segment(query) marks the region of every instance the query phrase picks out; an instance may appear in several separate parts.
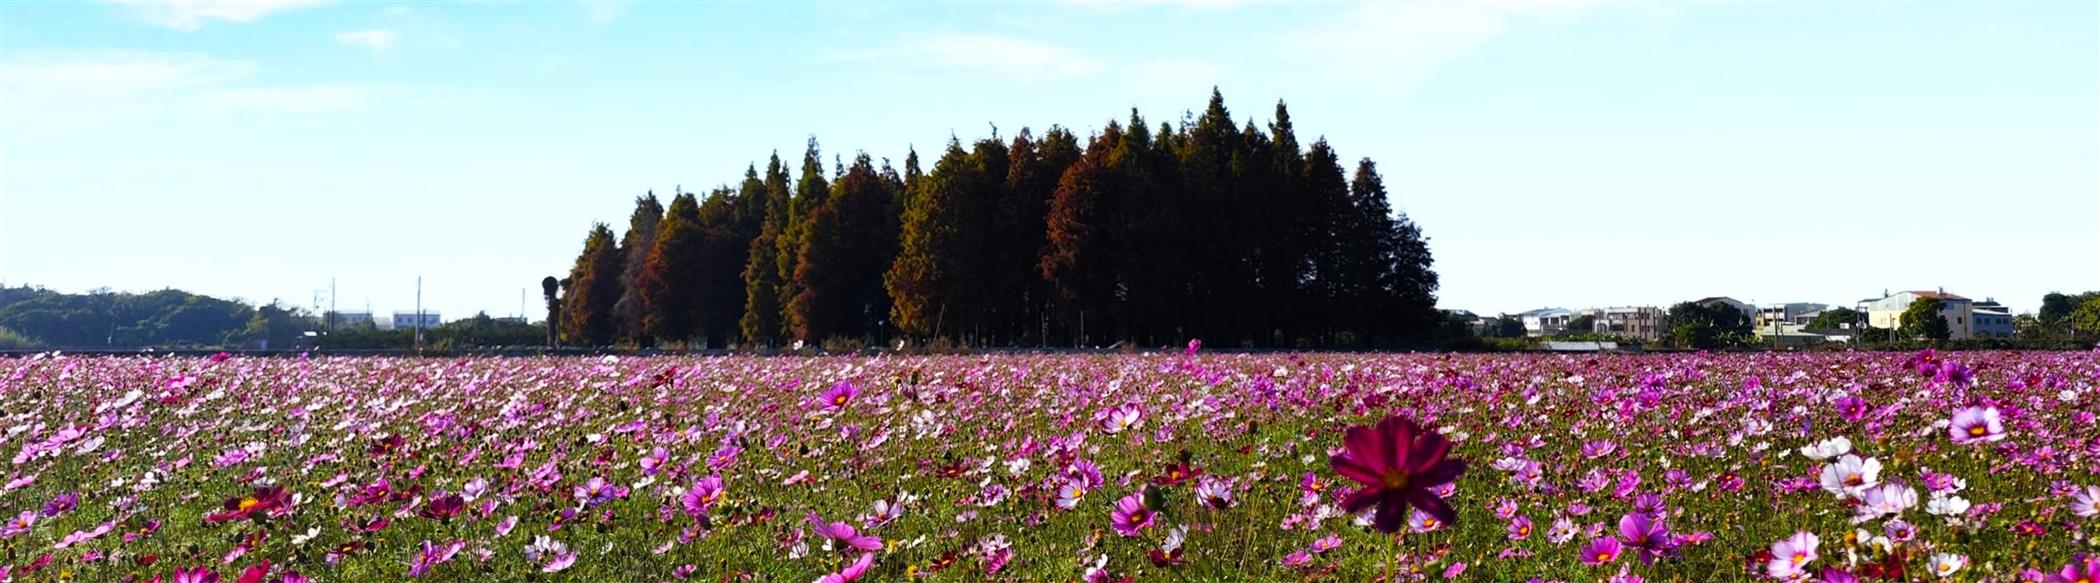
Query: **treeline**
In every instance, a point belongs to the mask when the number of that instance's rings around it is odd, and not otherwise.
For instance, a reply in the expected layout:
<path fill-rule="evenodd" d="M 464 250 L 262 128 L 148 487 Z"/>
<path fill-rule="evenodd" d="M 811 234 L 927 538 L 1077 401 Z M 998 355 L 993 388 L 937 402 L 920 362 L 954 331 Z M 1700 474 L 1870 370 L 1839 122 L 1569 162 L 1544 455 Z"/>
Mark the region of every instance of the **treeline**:
<path fill-rule="evenodd" d="M 67 348 L 228 348 L 257 347 L 266 342 L 282 347 L 298 341 L 305 328 L 299 325 L 300 314 L 294 309 L 276 305 L 252 306 L 246 303 L 168 289 L 144 293 L 120 293 L 99 290 L 83 294 L 69 294 L 36 287 L 0 287 L 0 349 Z"/>
<path fill-rule="evenodd" d="M 1234 121 L 1215 89 L 1206 110 L 1179 123 L 1151 125 L 1136 111 L 1084 139 L 1061 127 L 949 144 L 926 171 L 914 149 L 898 169 L 863 154 L 826 164 L 814 137 L 795 167 L 772 155 L 765 168 L 749 167 L 740 183 L 704 193 L 676 193 L 667 208 L 652 193 L 639 198 L 624 235 L 601 223 L 591 228 L 572 270 L 547 297 L 564 342 L 582 345 L 782 346 L 796 341 L 877 343 L 902 338 L 1000 346 L 1140 344 L 1160 345 L 1197 337 L 1217 346 L 1288 347 L 1392 346 L 1422 344 L 1443 322 L 1434 306 L 1437 283 L 1427 242 L 1414 222 L 1391 210 L 1377 167 L 1367 158 L 1345 171 L 1343 159 L 1322 138 L 1302 147 L 1282 102 L 1267 125 Z"/>

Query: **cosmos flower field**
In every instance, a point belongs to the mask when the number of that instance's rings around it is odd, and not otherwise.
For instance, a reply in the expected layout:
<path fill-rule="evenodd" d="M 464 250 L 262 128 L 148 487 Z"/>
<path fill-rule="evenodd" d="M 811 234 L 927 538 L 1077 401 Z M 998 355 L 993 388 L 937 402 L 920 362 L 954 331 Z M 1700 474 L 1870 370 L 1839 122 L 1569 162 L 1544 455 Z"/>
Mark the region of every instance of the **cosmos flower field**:
<path fill-rule="evenodd" d="M 2100 355 L 2044 352 L 1560 355 L 1216 354 L 1034 356 L 371 358 L 81 357 L 51 354 L 0 360 L 0 581 L 926 581 L 1812 580 L 2093 581 L 2100 524 Z"/>

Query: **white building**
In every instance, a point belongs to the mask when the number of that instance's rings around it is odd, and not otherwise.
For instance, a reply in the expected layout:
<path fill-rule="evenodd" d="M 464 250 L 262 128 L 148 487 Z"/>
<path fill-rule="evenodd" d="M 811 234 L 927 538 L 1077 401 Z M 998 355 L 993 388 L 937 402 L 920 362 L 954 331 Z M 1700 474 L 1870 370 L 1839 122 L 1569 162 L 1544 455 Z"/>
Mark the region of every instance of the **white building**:
<path fill-rule="evenodd" d="M 1975 336 L 1975 321 L 1973 301 L 1968 298 L 1938 290 L 1919 290 L 1898 292 L 1865 304 L 1870 326 L 1885 329 L 1900 329 L 1902 315 L 1912 303 L 1921 298 L 1939 299 L 1942 303 L 1941 315 L 1946 319 L 1950 330 L 1949 339 L 1956 340 L 1968 339 Z M 2010 319 L 2009 314 L 2006 318 L 2009 329 Z"/>
<path fill-rule="evenodd" d="M 428 311 L 420 313 L 414 312 L 402 312 L 398 311 L 393 313 L 391 329 L 412 329 L 417 328 L 428 329 L 438 327 L 443 323 L 439 313 Z"/>
<path fill-rule="evenodd" d="M 1523 312 L 1517 315 L 1524 325 L 1526 330 L 1526 335 L 1531 337 L 1556 336 L 1563 332 L 1569 322 L 1576 314 L 1570 310 L 1558 308 L 1544 308 Z"/>

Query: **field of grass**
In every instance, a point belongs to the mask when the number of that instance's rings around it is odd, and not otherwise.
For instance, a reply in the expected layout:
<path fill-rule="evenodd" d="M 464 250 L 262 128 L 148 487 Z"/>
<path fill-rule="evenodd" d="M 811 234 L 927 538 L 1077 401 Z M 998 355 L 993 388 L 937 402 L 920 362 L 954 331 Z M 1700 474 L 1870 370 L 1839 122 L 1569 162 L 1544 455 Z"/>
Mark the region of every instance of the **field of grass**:
<path fill-rule="evenodd" d="M 1538 355 L 1208 354 L 749 358 L 190 358 L 41 356 L 0 360 L 0 489 L 0 581 L 462 581 L 1119 581 L 1605 580 L 1706 581 L 1785 577 L 1836 580 L 2040 580 L 2086 568 L 2100 509 L 2100 358 L 2093 353 Z M 1365 485 L 1336 472 L 1336 459 L 1363 461 L 1369 426 L 1391 416 L 1443 435 L 1467 470 L 1446 485 L 1389 480 L 1380 487 L 1427 489 L 1456 512 L 1448 523 L 1412 512 L 1396 534 L 1379 533 L 1372 509 L 1352 514 L 1343 503 Z"/>

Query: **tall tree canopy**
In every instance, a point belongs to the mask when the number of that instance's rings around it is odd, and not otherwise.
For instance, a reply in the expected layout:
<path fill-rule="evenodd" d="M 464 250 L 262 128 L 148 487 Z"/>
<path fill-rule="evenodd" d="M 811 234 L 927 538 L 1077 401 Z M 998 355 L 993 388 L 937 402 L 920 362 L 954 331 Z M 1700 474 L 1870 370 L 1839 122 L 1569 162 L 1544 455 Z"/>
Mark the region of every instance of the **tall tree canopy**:
<path fill-rule="evenodd" d="M 1276 102 L 1271 121 L 1235 120 L 1215 89 L 1205 107 L 1173 123 L 1151 123 L 1136 110 L 1087 137 L 1059 127 L 967 141 L 953 137 L 927 169 L 914 148 L 907 152 L 901 172 L 862 153 L 826 171 L 816 139 L 808 139 L 796 179 L 776 153 L 762 172 L 750 166 L 736 187 L 673 203 L 659 224 L 648 224 L 649 200 L 639 201 L 627 235 L 615 250 L 628 252 L 616 295 L 644 304 L 641 332 L 668 340 L 705 339 L 709 346 L 764 345 L 847 338 L 884 342 L 893 334 L 995 345 L 1170 344 L 1196 336 L 1215 346 L 1398 346 L 1428 341 L 1446 320 L 1435 308 L 1438 283 L 1426 236 L 1404 213 L 1396 213 L 1375 163 L 1363 158 L 1347 173 L 1342 157 L 1324 138 L 1302 146 L 1284 102 Z M 597 282 L 578 271 L 569 284 L 579 302 Z M 622 315 L 620 336 L 644 341 Z"/>
<path fill-rule="evenodd" d="M 611 230 L 606 224 L 598 223 L 593 226 L 571 271 L 569 289 L 564 298 L 563 315 L 563 336 L 571 342 L 588 346 L 607 346 L 613 343 L 617 331 L 614 308 L 621 292 L 620 275 L 623 268 L 620 250 Z"/>
<path fill-rule="evenodd" d="M 631 216 L 628 230 L 622 237 L 619 247 L 623 265 L 619 280 L 621 291 L 614 307 L 619 340 L 634 342 L 637 346 L 648 346 L 651 342 L 644 325 L 646 306 L 636 282 L 642 273 L 647 257 L 654 242 L 657 227 L 665 210 L 652 191 L 636 199 L 636 207 Z"/>

